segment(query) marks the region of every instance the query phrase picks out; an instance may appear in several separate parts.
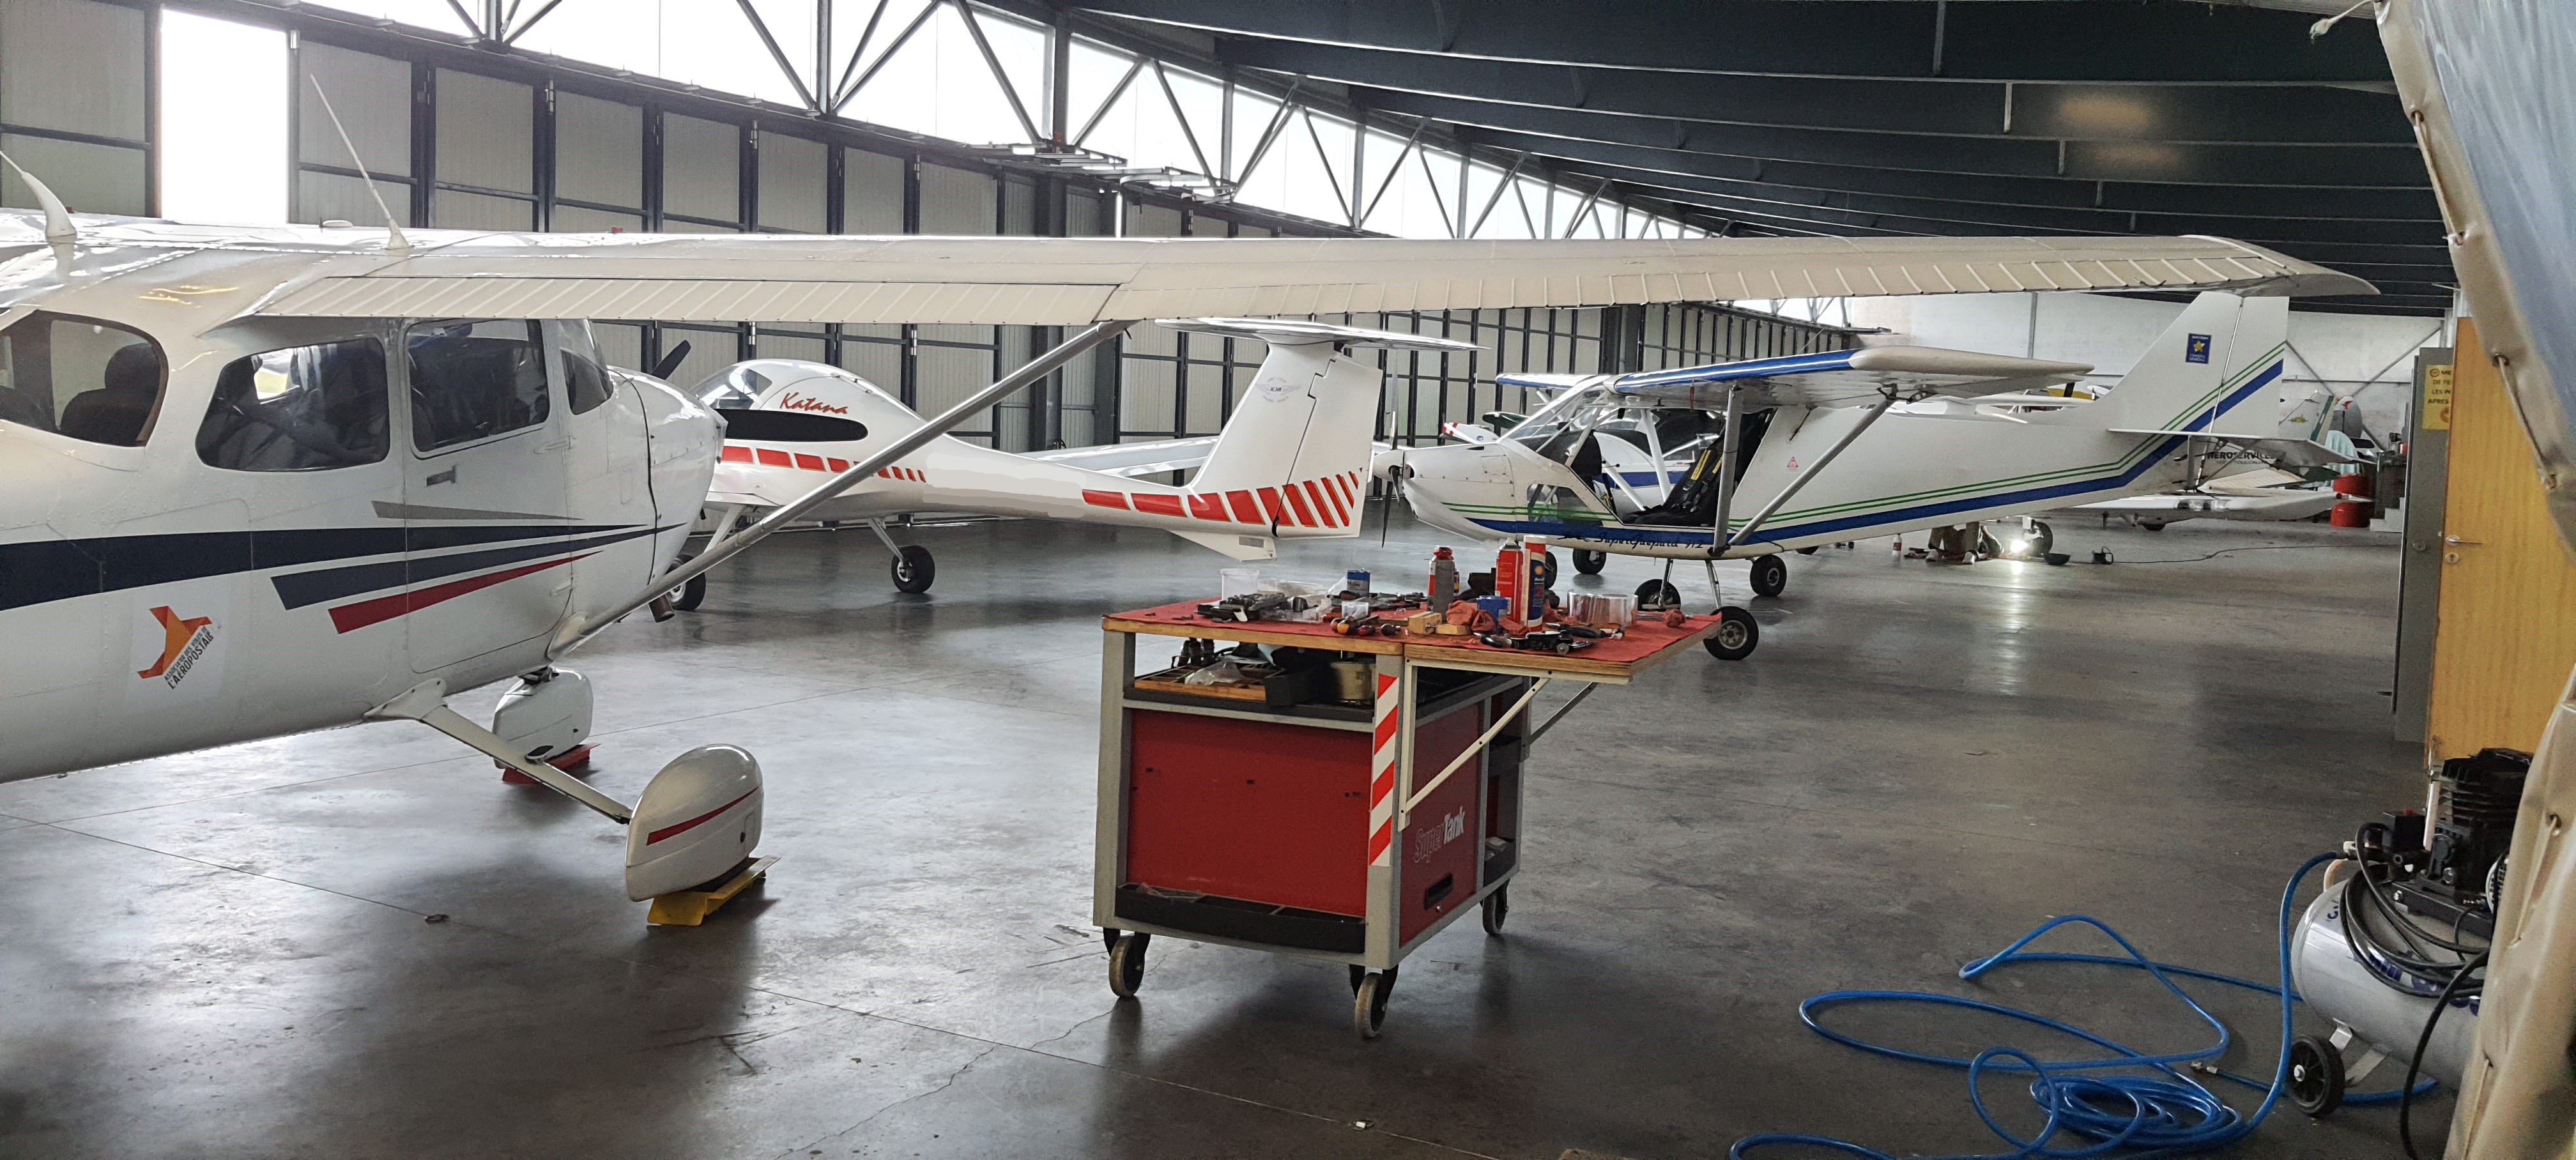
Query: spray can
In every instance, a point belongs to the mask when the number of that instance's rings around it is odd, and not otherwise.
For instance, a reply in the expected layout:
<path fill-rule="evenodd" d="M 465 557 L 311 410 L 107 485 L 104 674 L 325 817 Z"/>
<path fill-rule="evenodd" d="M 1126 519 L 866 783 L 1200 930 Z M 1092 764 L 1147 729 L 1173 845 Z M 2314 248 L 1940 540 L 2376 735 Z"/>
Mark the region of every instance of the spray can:
<path fill-rule="evenodd" d="M 1436 549 L 1431 562 L 1431 570 L 1426 587 L 1429 610 L 1445 614 L 1457 596 L 1458 576 L 1450 547 L 1442 546 Z"/>
<path fill-rule="evenodd" d="M 1506 610 L 1517 619 L 1517 611 L 1525 606 L 1529 582 L 1526 553 L 1520 540 L 1508 540 L 1498 553 L 1494 576 L 1495 595 L 1506 600 Z"/>
<path fill-rule="evenodd" d="M 1525 607 L 1518 615 L 1524 622 L 1535 625 L 1543 621 L 1549 605 L 1548 589 L 1539 581 L 1553 573 L 1552 564 L 1544 540 L 1529 540 L 1526 545 L 1524 566 L 1527 570 L 1528 578 L 1523 590 L 1526 594 Z"/>

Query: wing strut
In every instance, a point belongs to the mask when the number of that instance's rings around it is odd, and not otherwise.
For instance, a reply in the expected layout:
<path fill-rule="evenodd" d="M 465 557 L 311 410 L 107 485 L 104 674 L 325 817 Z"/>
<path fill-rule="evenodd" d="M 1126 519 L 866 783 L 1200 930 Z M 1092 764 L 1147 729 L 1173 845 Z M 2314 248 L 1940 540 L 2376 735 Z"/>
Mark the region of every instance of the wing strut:
<path fill-rule="evenodd" d="M 968 399 L 959 403 L 797 499 L 775 509 L 753 525 L 711 545 L 699 555 L 651 581 L 646 588 L 603 613 L 568 624 L 549 649 L 549 659 L 561 658 L 608 625 L 707 571 L 796 520 L 815 507 L 944 434 L 968 418 L 1041 379 L 1083 353 L 1125 332 L 1133 320 L 1095 323 Z"/>
<path fill-rule="evenodd" d="M 1727 540 L 1726 548 L 1731 549 L 1741 545 L 1789 500 L 1893 406 L 1896 399 L 1894 389 L 1888 389 L 1883 399 L 1871 408 L 1852 429 L 1845 434 L 1792 482 L 1751 518 L 1747 525 Z"/>
<path fill-rule="evenodd" d="M 1742 386 L 1729 383 L 1723 417 L 1717 492 L 1708 558 L 1717 559 L 1730 545 L 1727 536 L 1730 509 L 1736 488 L 1736 471 L 1740 452 L 1741 404 Z"/>

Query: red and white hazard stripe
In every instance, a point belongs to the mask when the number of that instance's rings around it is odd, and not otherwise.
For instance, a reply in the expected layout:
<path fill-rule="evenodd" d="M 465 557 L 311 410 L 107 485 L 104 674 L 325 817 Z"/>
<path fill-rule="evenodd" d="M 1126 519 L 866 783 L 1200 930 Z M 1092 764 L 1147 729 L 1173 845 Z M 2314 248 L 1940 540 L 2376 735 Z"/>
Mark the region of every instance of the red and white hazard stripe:
<path fill-rule="evenodd" d="M 1399 680 L 1378 673 L 1374 720 L 1373 776 L 1371 791 L 1369 857 L 1371 866 L 1390 866 L 1395 810 L 1396 771 L 1399 749 L 1400 703 Z"/>
<path fill-rule="evenodd" d="M 1130 493 L 1084 489 L 1083 501 L 1092 506 L 1219 523 L 1333 529 L 1351 526 L 1360 496 L 1359 472 L 1351 472 L 1294 482 L 1277 487 L 1202 493 Z"/>

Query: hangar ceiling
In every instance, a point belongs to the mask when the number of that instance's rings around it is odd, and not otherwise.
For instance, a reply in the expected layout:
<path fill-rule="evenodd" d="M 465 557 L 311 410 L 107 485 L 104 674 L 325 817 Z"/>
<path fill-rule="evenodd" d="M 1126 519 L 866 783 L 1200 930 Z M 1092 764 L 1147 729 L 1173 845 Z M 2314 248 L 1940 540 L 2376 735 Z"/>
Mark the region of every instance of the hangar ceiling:
<path fill-rule="evenodd" d="M 1529 158 L 1618 194 L 1670 201 L 1693 223 L 1735 234 L 2216 234 L 2258 243 L 2372 279 L 2380 297 L 2305 300 L 2306 308 L 2433 315 L 2450 305 L 2452 277 L 2438 208 L 2374 29 L 2365 16 L 2311 37 L 2318 6 L 2286 0 L 2265 7 L 2172 0 L 1629 0 L 1574 9 L 1555 0 L 1070 0 L 1065 6 L 1136 36 L 1252 73 L 1335 87 L 1349 104 L 1392 121 L 1427 120 L 1487 158 Z"/>

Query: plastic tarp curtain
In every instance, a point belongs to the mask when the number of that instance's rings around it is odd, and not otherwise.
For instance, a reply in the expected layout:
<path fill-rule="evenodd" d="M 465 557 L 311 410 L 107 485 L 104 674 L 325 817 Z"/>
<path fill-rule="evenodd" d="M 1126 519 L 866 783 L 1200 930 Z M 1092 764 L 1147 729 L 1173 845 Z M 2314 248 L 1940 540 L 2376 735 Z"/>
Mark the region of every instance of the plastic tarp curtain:
<path fill-rule="evenodd" d="M 2432 172 L 2467 306 L 2532 439 L 2550 512 L 2567 544 L 2576 545 L 2576 361 L 2576 125 L 2576 5 L 2563 0 L 2384 0 L 2378 19 L 2395 78 Z M 2576 684 L 2572 684 L 2549 724 L 2522 801 L 2480 1020 L 2478 1047 L 2462 1089 L 2446 1155 L 2474 1160 L 2569 1156 L 2576 1125 L 2576 1074 L 2571 1074 L 2571 1045 L 2576 1045 L 2576 862 L 2566 852 L 2565 823 L 2576 812 Z"/>

